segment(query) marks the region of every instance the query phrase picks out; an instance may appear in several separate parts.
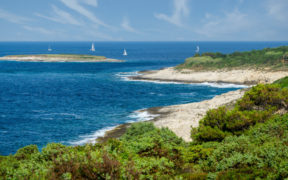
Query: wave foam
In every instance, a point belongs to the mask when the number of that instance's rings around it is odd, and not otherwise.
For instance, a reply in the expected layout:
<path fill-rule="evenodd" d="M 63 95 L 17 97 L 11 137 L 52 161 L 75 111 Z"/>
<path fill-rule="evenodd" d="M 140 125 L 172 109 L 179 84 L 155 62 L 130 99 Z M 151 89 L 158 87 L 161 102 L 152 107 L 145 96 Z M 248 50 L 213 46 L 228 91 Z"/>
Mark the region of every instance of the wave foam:
<path fill-rule="evenodd" d="M 109 126 L 111 127 L 106 127 L 99 130 L 98 130 L 92 134 L 88 135 L 84 135 L 80 136 L 79 137 L 80 140 L 72 141 L 68 142 L 68 144 L 76 146 L 77 145 L 83 145 L 89 143 L 95 143 L 97 142 L 97 138 L 102 137 L 104 136 L 107 131 L 113 130 L 113 129 L 118 126 Z M 130 120 L 126 121 L 126 123 L 130 123 L 147 121 L 151 120 L 158 116 L 159 115 L 150 114 L 148 111 L 138 110 L 129 115 L 128 117 L 136 120 Z"/>
<path fill-rule="evenodd" d="M 161 84 L 190 84 L 188 83 L 183 82 L 171 81 L 167 81 L 153 80 L 149 80 L 135 79 L 129 79 L 127 76 L 126 79 L 128 81 L 137 81 L 150 83 Z"/>
<path fill-rule="evenodd" d="M 203 83 L 198 83 L 196 84 L 203 85 L 212 87 L 221 88 L 247 88 L 251 86 L 246 85 L 235 84 L 229 83 L 211 83 L 205 82 Z"/>
<path fill-rule="evenodd" d="M 128 116 L 131 118 L 136 120 L 131 120 L 126 122 L 132 123 L 130 122 L 137 122 L 148 121 L 153 119 L 158 116 L 160 115 L 158 115 L 152 114 L 145 110 L 137 110 L 139 111 L 134 111 L 133 113 Z"/>
<path fill-rule="evenodd" d="M 129 77 L 143 75 L 141 74 L 137 71 L 135 72 L 120 72 L 114 75 L 117 77 L 120 77 L 121 79 L 126 81 L 130 80 Z"/>
<path fill-rule="evenodd" d="M 99 137 L 103 137 L 107 131 L 109 131 L 113 129 L 118 126 L 115 126 L 111 127 L 106 127 L 96 131 L 96 132 L 92 133 L 94 134 L 80 136 L 81 140 L 74 141 L 68 142 L 70 144 L 75 146 L 76 145 L 81 145 L 89 143 L 96 143 L 97 141 L 96 139 Z"/>

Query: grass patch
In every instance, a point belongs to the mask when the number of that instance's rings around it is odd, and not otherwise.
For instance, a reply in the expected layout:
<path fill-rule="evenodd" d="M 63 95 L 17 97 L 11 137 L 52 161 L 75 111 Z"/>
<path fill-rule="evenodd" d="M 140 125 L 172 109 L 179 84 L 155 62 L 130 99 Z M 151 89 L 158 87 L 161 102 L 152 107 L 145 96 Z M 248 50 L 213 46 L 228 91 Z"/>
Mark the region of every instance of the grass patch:
<path fill-rule="evenodd" d="M 280 85 L 281 88 L 287 88 L 288 86 L 288 76 L 286 77 L 285 77 L 274 82 L 274 84 L 276 84 Z"/>

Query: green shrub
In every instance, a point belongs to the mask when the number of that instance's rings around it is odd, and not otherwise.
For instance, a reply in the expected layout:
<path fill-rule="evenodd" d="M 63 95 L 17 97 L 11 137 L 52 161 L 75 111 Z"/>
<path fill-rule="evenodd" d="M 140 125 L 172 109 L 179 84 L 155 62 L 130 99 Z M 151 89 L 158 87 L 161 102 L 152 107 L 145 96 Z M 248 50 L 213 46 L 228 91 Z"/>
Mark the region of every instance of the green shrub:
<path fill-rule="evenodd" d="M 131 129 L 127 131 L 121 139 L 127 151 L 131 154 L 138 154 L 135 158 L 139 157 L 143 159 L 152 158 L 161 159 L 169 164 L 169 168 L 170 166 L 174 167 L 164 171 L 160 165 L 159 169 L 160 168 L 156 174 L 159 175 L 159 173 L 167 174 L 167 170 L 172 172 L 169 174 L 174 174 L 174 171 L 180 168 L 183 161 L 181 157 L 180 146 L 181 148 L 184 144 L 183 140 L 175 135 L 172 131 L 166 128 L 158 129 L 151 123 L 136 123 L 131 126 Z M 144 170 L 139 160 L 134 160 L 135 167 L 141 166 L 143 169 L 138 171 L 151 171 L 149 170 Z M 146 161 L 147 166 L 143 166 L 149 168 L 150 168 L 149 164 L 148 165 Z"/>
<path fill-rule="evenodd" d="M 191 135 L 193 141 L 199 142 L 216 141 L 222 141 L 226 136 L 230 135 L 227 131 L 225 134 L 225 132 L 221 130 L 217 127 L 203 126 L 198 127 L 200 128 L 192 128 Z"/>
<path fill-rule="evenodd" d="M 31 155 L 35 153 L 38 153 L 39 151 L 37 145 L 28 145 L 30 146 L 26 146 L 18 150 L 17 151 L 15 155 L 14 156 L 15 158 L 19 160 L 23 159 L 27 159 L 30 158 Z"/>
<path fill-rule="evenodd" d="M 233 110 L 228 113 L 227 118 L 228 120 L 224 129 L 222 129 L 230 132 L 236 135 L 238 135 L 242 134 L 244 130 L 248 129 L 250 126 L 254 126 L 256 123 L 260 123 L 264 122 L 271 116 L 272 112 L 270 111 L 254 111 L 256 110 L 249 111 L 245 111 Z"/>
<path fill-rule="evenodd" d="M 144 134 L 154 130 L 156 129 L 154 125 L 151 123 L 145 123 L 141 122 L 139 123 L 134 123 L 129 127 L 125 133 L 121 138 L 121 139 L 125 140 L 129 140 L 136 139 L 140 136 L 144 135 Z"/>
<path fill-rule="evenodd" d="M 237 102 L 237 106 L 238 106 L 240 110 L 261 110 L 265 109 L 266 110 L 271 110 L 269 109 L 274 108 L 278 109 L 283 107 L 286 108 L 288 101 L 288 90 L 286 89 L 281 89 L 279 85 L 275 84 L 267 85 L 259 84 L 259 85 L 252 87 L 252 89 L 246 92 L 242 99 Z"/>
<path fill-rule="evenodd" d="M 208 173 L 201 172 L 197 172 L 195 173 L 185 173 L 181 174 L 181 177 L 188 180 L 206 180 L 207 178 Z"/>
<path fill-rule="evenodd" d="M 199 123 L 204 126 L 217 127 L 219 129 L 223 129 L 227 121 L 227 113 L 226 115 L 227 110 L 226 107 L 223 106 L 216 109 L 212 109 L 208 111 L 207 111 L 206 115 L 203 120 Z"/>
<path fill-rule="evenodd" d="M 213 149 L 211 148 L 205 148 L 201 145 L 191 145 L 183 149 L 182 151 L 183 155 L 183 158 L 186 163 L 197 163 L 199 160 L 203 160 L 208 158 L 211 153 Z"/>
<path fill-rule="evenodd" d="M 259 179 L 263 179 L 267 176 L 269 169 L 257 169 L 249 167 L 244 167 L 246 168 L 234 169 L 229 169 L 226 171 L 221 172 L 218 174 L 216 179 L 226 180 L 234 179 L 241 180 L 250 180 Z"/>

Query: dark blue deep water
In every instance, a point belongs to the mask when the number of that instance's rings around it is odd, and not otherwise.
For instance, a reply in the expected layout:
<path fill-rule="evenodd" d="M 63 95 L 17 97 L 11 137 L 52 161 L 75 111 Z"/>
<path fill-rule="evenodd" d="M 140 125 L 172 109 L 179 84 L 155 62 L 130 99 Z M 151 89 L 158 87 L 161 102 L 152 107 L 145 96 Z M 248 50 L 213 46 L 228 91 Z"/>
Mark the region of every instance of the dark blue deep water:
<path fill-rule="evenodd" d="M 236 86 L 218 86 L 183 84 L 143 82 L 139 81 L 127 81 L 124 77 L 137 71 L 155 69 L 176 65 L 183 62 L 185 58 L 193 55 L 197 44 L 202 52 L 215 52 L 230 53 L 236 51 L 244 51 L 269 47 L 275 47 L 288 44 L 287 42 L 202 42 L 196 43 L 188 42 L 101 42 L 95 44 L 96 52 L 93 54 L 119 59 L 125 59 L 126 63 L 48 63 L 0 61 L 0 155 L 15 153 L 18 148 L 31 144 L 37 144 L 40 148 L 50 142 L 59 142 L 69 145 L 82 144 L 90 141 L 102 134 L 108 128 L 127 122 L 135 121 L 147 118 L 145 113 L 138 114 L 133 111 L 145 108 L 201 101 L 222 93 L 240 88 Z M 48 42 L 0 42 L 0 56 L 18 54 L 40 54 L 47 53 Z M 89 50 L 91 43 L 87 42 L 58 42 L 50 44 L 53 49 L 52 53 L 92 54 Z M 123 48 L 127 48 L 128 56 L 122 57 Z"/>

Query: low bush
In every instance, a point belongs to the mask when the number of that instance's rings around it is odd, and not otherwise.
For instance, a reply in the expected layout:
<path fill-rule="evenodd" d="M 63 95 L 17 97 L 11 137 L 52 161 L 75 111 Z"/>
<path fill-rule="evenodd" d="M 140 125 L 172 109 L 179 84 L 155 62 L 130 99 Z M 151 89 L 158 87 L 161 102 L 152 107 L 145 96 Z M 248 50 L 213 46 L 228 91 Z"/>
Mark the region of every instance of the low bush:
<path fill-rule="evenodd" d="M 288 108 L 287 106 L 288 100 L 288 89 L 281 89 L 281 88 L 278 84 L 274 84 L 268 85 L 259 84 L 259 85 L 253 87 L 250 91 L 246 92 L 242 99 L 237 102 L 237 107 L 241 110 L 267 110 L 275 108 L 276 109 L 284 108 Z"/>

